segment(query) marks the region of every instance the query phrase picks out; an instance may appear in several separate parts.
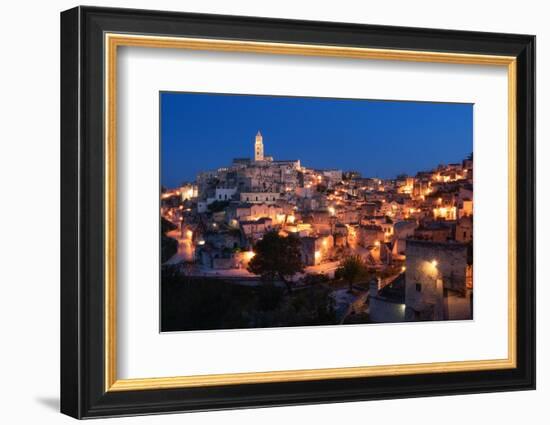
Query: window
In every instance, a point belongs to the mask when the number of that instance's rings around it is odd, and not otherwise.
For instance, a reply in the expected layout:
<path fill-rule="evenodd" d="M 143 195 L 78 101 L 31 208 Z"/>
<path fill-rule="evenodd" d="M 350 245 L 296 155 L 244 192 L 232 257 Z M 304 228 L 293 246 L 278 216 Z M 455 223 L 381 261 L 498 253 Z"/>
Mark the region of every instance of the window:
<path fill-rule="evenodd" d="M 417 283 L 415 284 L 416 290 L 417 292 L 421 292 L 422 288 L 422 284 L 421 283 Z"/>

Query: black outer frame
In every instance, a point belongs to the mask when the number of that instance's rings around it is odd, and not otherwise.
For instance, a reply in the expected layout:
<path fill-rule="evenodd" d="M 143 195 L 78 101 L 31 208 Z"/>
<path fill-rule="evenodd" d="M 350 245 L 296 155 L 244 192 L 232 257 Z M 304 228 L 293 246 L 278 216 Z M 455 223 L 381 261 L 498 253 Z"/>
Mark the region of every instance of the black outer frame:
<path fill-rule="evenodd" d="M 335 402 L 535 389 L 535 36 L 396 27 L 138 10 L 86 7 L 78 7 L 61 13 L 61 412 L 76 418 L 82 418 L 238 408 Z M 113 32 L 345 46 L 516 56 L 517 63 L 517 368 L 508 370 L 448 373 L 223 386 L 196 388 L 115 392 L 104 392 L 104 179 L 104 69 L 103 34 Z"/>

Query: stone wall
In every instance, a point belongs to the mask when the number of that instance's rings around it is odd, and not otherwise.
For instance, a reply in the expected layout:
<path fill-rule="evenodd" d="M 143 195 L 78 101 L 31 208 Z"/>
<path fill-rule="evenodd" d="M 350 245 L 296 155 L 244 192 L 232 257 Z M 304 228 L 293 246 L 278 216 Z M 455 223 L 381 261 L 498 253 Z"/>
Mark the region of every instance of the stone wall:
<path fill-rule="evenodd" d="M 445 295 L 450 291 L 465 294 L 467 290 L 466 283 L 466 278 L 468 254 L 468 249 L 466 244 L 451 242 L 442 243 L 438 242 L 414 240 L 407 240 L 406 251 L 406 292 L 407 320 L 414 320 L 424 319 L 429 320 L 445 320 L 448 316 L 448 305 L 445 301 Z"/>

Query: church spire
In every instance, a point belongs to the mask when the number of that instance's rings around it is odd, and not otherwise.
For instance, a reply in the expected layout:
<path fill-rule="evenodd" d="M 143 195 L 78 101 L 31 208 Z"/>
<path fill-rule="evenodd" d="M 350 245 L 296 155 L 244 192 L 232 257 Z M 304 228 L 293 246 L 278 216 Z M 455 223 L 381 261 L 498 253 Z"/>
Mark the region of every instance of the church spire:
<path fill-rule="evenodd" d="M 254 157 L 255 161 L 263 161 L 264 159 L 264 153 L 263 138 L 260 131 L 258 130 L 255 140 L 254 153 L 255 153 Z"/>

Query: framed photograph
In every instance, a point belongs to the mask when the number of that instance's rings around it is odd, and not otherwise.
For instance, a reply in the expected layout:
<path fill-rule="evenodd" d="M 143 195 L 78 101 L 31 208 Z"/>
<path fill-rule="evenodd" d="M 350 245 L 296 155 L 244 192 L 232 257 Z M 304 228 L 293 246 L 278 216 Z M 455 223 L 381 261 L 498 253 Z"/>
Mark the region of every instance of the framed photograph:
<path fill-rule="evenodd" d="M 80 418 L 535 389 L 535 36 L 103 8 L 79 7 L 61 13 L 61 249 L 61 412 Z"/>

